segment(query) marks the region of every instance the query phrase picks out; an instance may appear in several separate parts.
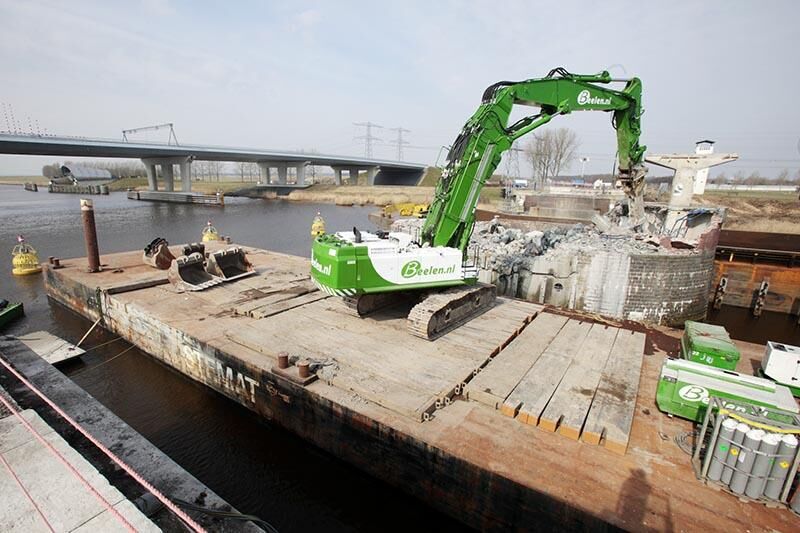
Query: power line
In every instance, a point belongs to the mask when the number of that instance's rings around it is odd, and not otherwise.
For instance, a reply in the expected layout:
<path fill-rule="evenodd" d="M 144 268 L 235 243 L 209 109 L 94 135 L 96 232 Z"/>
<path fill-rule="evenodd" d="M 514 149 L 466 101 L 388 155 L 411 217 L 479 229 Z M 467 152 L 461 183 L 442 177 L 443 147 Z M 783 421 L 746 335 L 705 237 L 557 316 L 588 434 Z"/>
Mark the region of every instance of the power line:
<path fill-rule="evenodd" d="M 365 146 L 365 158 L 372 158 L 373 154 L 372 148 L 374 141 L 381 141 L 382 139 L 375 137 L 372 133 L 372 128 L 383 128 L 382 126 L 373 123 L 369 122 L 353 123 L 355 126 L 364 127 L 366 128 L 365 135 L 354 137 L 355 140 L 364 140 Z"/>
<path fill-rule="evenodd" d="M 410 130 L 405 129 L 401 127 L 393 128 L 389 130 L 397 133 L 397 137 L 396 140 L 389 143 L 397 146 L 397 161 L 403 161 L 404 155 L 403 146 L 409 144 L 409 142 L 403 139 L 403 133 L 410 133 Z"/>

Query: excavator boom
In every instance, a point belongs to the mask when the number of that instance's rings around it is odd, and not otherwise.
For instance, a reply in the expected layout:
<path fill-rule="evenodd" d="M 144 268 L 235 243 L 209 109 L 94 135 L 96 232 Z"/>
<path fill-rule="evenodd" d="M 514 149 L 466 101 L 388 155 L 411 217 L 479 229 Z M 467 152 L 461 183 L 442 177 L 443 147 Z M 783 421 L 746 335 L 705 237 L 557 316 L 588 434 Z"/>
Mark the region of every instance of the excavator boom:
<path fill-rule="evenodd" d="M 474 223 L 474 212 L 481 189 L 499 164 L 503 152 L 509 149 L 514 141 L 550 121 L 553 117 L 577 111 L 603 111 L 613 113 L 612 123 L 617 133 L 619 179 L 630 198 L 636 195 L 634 182 L 643 182 L 644 170 L 642 163 L 645 147 L 639 145 L 641 106 L 641 81 L 637 78 L 626 80 L 623 90 L 616 90 L 603 86 L 614 81 L 606 71 L 593 75 L 574 75 L 562 69 L 554 69 L 547 77 L 517 82 L 501 81 L 487 88 L 478 109 L 467 122 L 451 147 L 442 176 L 421 235 L 421 241 L 432 246 L 454 247 L 464 251 L 468 244 Z M 540 112 L 509 125 L 509 118 L 514 104 L 540 107 Z M 631 210 L 640 210 L 641 205 Z"/>

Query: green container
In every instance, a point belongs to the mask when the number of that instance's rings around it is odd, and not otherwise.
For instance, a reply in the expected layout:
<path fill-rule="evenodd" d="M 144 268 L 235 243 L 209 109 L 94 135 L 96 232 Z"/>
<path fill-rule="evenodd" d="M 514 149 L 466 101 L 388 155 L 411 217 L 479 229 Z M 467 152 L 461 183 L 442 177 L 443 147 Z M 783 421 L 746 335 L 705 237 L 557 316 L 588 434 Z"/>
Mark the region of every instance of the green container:
<path fill-rule="evenodd" d="M 691 321 L 686 321 L 684 333 L 681 340 L 681 358 L 694 362 L 728 370 L 735 370 L 740 357 L 740 352 L 731 339 L 724 327 L 720 326 Z"/>
<path fill-rule="evenodd" d="M 757 408 L 760 415 L 779 422 L 792 421 L 791 415 L 796 415 L 800 410 L 789 389 L 770 380 L 715 368 L 693 362 L 668 358 L 663 363 L 656 396 L 656 402 L 660 410 L 680 417 L 698 422 L 702 421 L 711 397 L 720 398 L 726 408 L 748 414 L 743 408 L 727 405 L 726 400 L 743 402 Z"/>

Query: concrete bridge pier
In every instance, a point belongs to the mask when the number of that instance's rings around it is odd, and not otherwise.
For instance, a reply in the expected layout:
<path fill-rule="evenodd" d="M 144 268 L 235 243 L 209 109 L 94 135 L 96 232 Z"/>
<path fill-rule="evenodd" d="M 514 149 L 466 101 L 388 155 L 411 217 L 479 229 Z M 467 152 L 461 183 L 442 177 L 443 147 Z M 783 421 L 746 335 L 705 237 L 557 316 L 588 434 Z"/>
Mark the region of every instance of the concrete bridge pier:
<path fill-rule="evenodd" d="M 287 181 L 287 177 L 288 169 L 287 165 L 284 163 L 280 163 L 282 164 L 277 164 L 278 184 L 282 185 L 286 185 Z"/>
<path fill-rule="evenodd" d="M 157 170 L 157 166 L 161 166 L 161 172 L 164 182 L 164 190 L 167 192 L 174 192 L 174 177 L 175 179 L 174 165 L 178 165 L 180 170 L 181 188 L 182 192 L 191 192 L 191 164 L 193 157 L 158 158 L 144 158 L 141 160 L 145 167 L 147 173 L 149 190 L 154 191 L 158 190 Z"/>
<path fill-rule="evenodd" d="M 259 161 L 258 163 L 261 173 L 264 178 L 264 184 L 268 185 L 272 183 L 272 170 L 274 167 L 277 171 L 277 185 L 287 185 L 289 180 L 289 168 L 295 168 L 295 185 L 305 185 L 305 174 L 306 166 L 311 162 L 307 161 L 297 162 L 273 161 Z"/>
<path fill-rule="evenodd" d="M 666 168 L 674 169 L 675 174 L 672 180 L 668 214 L 665 223 L 665 228 L 671 228 L 686 212 L 691 206 L 693 195 L 696 187 L 699 174 L 704 178 L 701 173 L 705 171 L 706 176 L 709 168 L 734 161 L 738 159 L 738 154 L 733 153 L 721 154 L 714 154 L 710 152 L 697 152 L 693 154 L 650 155 L 645 157 L 646 162 Z"/>

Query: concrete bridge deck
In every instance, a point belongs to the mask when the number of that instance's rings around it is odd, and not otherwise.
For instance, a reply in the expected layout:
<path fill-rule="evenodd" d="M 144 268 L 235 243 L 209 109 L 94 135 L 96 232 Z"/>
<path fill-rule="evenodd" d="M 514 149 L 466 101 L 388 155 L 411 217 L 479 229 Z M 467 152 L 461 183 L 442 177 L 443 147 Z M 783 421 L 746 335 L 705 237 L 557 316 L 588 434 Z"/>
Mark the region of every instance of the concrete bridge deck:
<path fill-rule="evenodd" d="M 273 172 L 277 174 L 275 183 L 282 185 L 292 182 L 302 186 L 305 182 L 305 168 L 310 165 L 331 167 L 334 171 L 337 184 L 341 184 L 342 172 L 348 172 L 351 178 L 361 172 L 366 171 L 369 185 L 416 185 L 421 178 L 426 166 L 421 164 L 377 159 L 293 151 L 195 145 L 140 143 L 116 140 L 53 136 L 0 134 L 0 154 L 41 155 L 68 157 L 127 158 L 141 159 L 147 169 L 150 190 L 158 190 L 156 166 L 160 166 L 165 191 L 173 191 L 175 177 L 174 166 L 179 166 L 182 192 L 191 192 L 191 161 L 253 162 L 258 164 L 268 184 L 272 183 Z M 289 169 L 293 169 L 293 176 L 289 175 Z"/>

